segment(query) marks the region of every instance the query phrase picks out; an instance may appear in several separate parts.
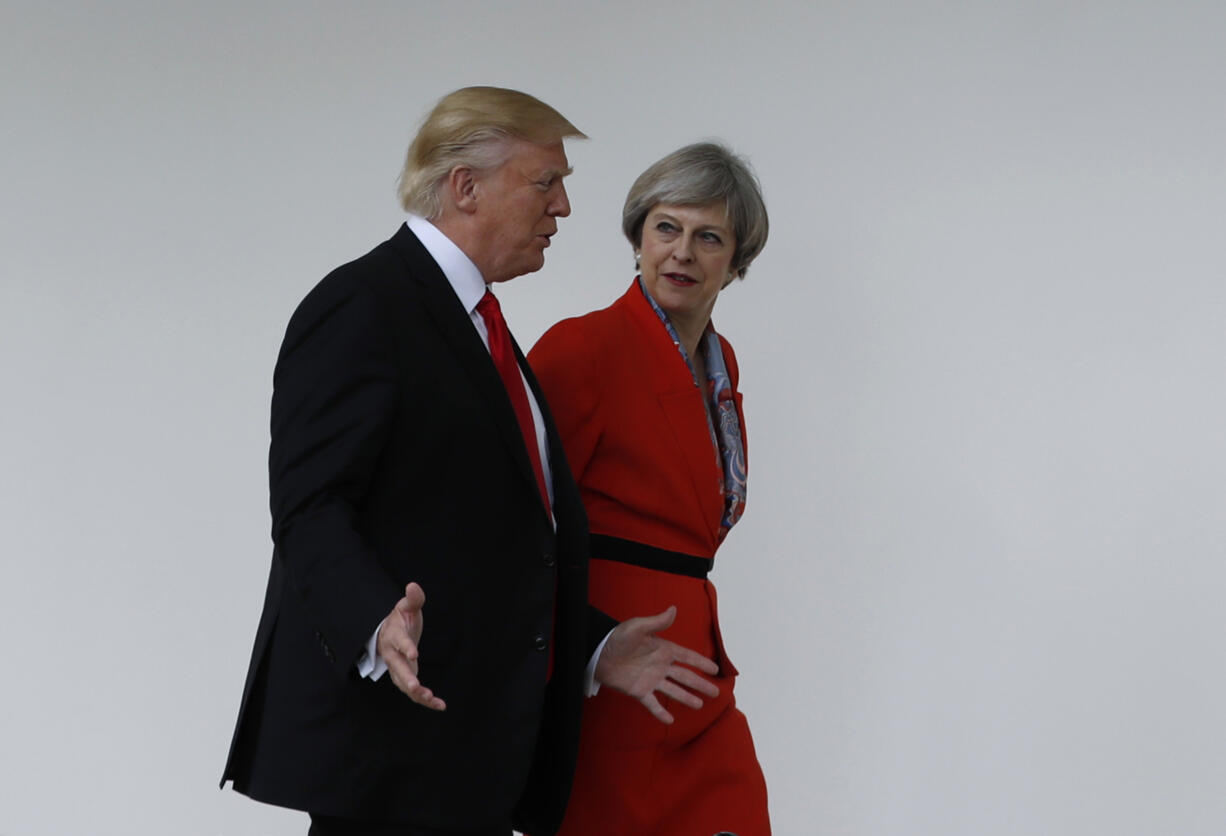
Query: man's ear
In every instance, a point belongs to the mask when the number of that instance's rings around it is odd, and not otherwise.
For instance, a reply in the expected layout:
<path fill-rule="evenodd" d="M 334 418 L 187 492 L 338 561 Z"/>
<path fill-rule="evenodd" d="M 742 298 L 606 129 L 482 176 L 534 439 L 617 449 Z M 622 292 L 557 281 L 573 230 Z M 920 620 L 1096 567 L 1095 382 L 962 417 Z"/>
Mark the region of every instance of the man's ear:
<path fill-rule="evenodd" d="M 476 205 L 479 189 L 478 179 L 472 169 L 466 166 L 455 166 L 447 175 L 447 186 L 455 206 L 462 212 L 470 214 L 476 210 Z"/>

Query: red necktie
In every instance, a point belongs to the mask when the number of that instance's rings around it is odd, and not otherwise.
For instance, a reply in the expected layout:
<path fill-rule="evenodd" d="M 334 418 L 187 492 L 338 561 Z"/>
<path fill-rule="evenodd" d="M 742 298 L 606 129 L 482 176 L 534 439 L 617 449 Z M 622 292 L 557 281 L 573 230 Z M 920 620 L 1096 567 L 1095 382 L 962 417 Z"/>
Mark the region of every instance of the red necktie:
<path fill-rule="evenodd" d="M 517 418 L 545 509 L 552 516 L 544 474 L 539 452 L 535 428 L 526 391 L 517 362 L 508 330 L 496 298 L 488 289 L 476 307 L 484 321 L 488 334 L 491 357 L 502 379 Z"/>

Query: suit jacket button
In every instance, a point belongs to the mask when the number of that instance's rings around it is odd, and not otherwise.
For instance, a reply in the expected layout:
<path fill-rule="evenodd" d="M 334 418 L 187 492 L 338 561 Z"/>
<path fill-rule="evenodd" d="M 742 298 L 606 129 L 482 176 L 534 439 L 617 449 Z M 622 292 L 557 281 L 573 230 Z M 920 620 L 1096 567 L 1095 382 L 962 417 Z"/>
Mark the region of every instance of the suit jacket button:
<path fill-rule="evenodd" d="M 548 642 L 544 636 L 538 634 L 534 639 L 534 648 L 538 651 L 545 651 L 548 646 Z"/>
<path fill-rule="evenodd" d="M 334 654 L 322 633 L 316 630 L 316 636 L 325 655 L 329 662 L 334 662 L 335 660 Z"/>
<path fill-rule="evenodd" d="M 556 559 L 554 555 L 550 552 L 546 552 L 543 556 L 543 562 L 546 567 L 552 568 L 556 563 Z"/>

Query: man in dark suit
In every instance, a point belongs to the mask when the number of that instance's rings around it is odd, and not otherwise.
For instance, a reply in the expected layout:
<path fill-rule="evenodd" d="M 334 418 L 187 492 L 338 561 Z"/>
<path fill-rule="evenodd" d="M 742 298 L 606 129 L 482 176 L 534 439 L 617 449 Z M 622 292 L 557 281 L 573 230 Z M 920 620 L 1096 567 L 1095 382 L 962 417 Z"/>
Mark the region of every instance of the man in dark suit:
<path fill-rule="evenodd" d="M 270 480 L 274 551 L 265 603 L 223 779 L 254 799 L 309 811 L 316 836 L 344 834 L 507 836 L 513 826 L 543 836 L 556 830 L 565 808 L 575 758 L 582 698 L 601 682 L 637 697 L 665 723 L 671 720 L 655 692 L 692 706 L 715 688 L 683 664 L 713 674 L 714 663 L 654 635 L 671 624 L 672 612 L 616 623 L 586 604 L 586 521 L 546 404 L 487 287 L 543 267 L 545 247 L 570 208 L 563 180 L 570 172 L 562 139 L 583 135 L 557 111 L 527 94 L 495 88 L 466 88 L 444 97 L 425 121 L 408 152 L 400 193 L 410 220 L 389 240 L 330 274 L 309 293 L 291 318 L 274 375 Z M 430 627 L 423 631 L 423 606 L 428 592 Z"/>

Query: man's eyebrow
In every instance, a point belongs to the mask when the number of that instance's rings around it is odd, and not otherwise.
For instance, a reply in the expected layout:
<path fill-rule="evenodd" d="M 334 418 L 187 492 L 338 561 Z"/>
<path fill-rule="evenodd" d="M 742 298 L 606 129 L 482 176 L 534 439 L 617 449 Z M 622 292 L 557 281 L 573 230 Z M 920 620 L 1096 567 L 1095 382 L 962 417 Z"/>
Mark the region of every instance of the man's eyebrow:
<path fill-rule="evenodd" d="M 551 169 L 544 172 L 544 177 L 548 178 L 563 177 L 570 176 L 573 172 L 573 167 L 568 167 L 565 169 Z"/>

